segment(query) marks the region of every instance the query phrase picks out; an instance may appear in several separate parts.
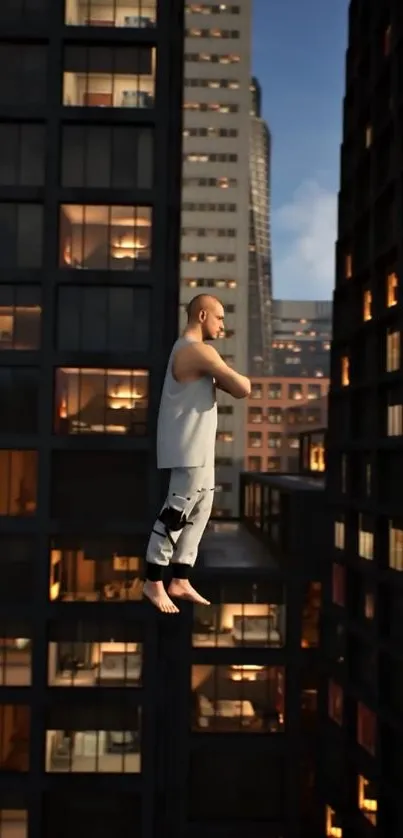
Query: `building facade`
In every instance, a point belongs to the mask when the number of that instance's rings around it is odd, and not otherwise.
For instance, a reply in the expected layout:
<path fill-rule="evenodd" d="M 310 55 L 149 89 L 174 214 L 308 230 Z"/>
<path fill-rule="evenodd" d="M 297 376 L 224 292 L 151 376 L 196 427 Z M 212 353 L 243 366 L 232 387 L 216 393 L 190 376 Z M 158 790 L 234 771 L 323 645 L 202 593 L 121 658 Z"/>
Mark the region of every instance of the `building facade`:
<path fill-rule="evenodd" d="M 248 374 L 254 376 L 266 376 L 271 373 L 272 333 L 272 275 L 271 252 L 270 211 L 270 177 L 271 137 L 269 129 L 261 114 L 261 88 L 257 79 L 253 77 L 251 85 L 252 98 L 250 148 L 250 223 L 249 256 L 249 279 L 248 354 Z"/>
<path fill-rule="evenodd" d="M 403 9 L 400 0 L 354 0 L 350 2 L 340 190 L 327 455 L 327 498 L 331 509 L 333 529 L 323 613 L 323 652 L 325 679 L 322 696 L 322 764 L 321 768 L 322 824 L 326 836 L 344 838 L 367 836 L 397 838 L 403 833 L 402 803 L 403 701 L 402 691 L 403 599 L 402 437 L 403 433 L 402 306 L 403 247 L 401 227 L 403 193 L 401 173 L 403 77 L 402 73 Z"/>
<path fill-rule="evenodd" d="M 247 418 L 245 435 L 244 466 L 247 471 L 292 473 L 299 471 L 300 435 L 305 430 L 321 429 L 326 426 L 328 379 L 308 378 L 300 378 L 263 377 L 251 379 L 251 394 L 247 401 Z M 312 452 L 313 460 L 317 454 L 318 466 L 321 462 L 321 454 L 320 450 Z"/>
<path fill-rule="evenodd" d="M 272 375 L 284 376 L 320 378 L 329 376 L 330 362 L 330 349 L 332 318 L 332 303 L 328 301 L 305 301 L 273 300 L 273 311 Z"/>
<path fill-rule="evenodd" d="M 140 571 L 145 542 L 165 487 L 155 467 L 155 421 L 167 356 L 178 330 L 183 52 L 183 0 L 116 0 L 110 2 L 40 0 L 0 5 L 0 269 L 0 514 L 1 518 L 0 607 L 1 638 L 0 735 L 0 838 L 69 838 L 76 835 L 160 836 L 156 819 L 163 783 L 154 748 L 159 719 L 155 625 L 141 601 Z M 142 649 L 151 631 L 147 659 Z"/>
<path fill-rule="evenodd" d="M 187 3 L 185 9 L 185 53 L 181 287 L 181 329 L 186 324 L 186 306 L 195 294 L 206 292 L 217 295 L 226 307 L 226 334 L 219 347 L 224 359 L 242 372 L 247 372 L 248 345 L 246 300 L 248 292 L 249 148 L 251 97 L 250 84 L 251 0 L 243 0 L 242 4 Z M 232 515 L 237 513 L 239 472 L 242 467 L 245 405 L 219 393 L 219 423 L 217 441 L 217 483 L 231 486 L 225 505 L 230 507 Z M 215 511 L 222 510 L 221 494 L 217 492 Z"/>

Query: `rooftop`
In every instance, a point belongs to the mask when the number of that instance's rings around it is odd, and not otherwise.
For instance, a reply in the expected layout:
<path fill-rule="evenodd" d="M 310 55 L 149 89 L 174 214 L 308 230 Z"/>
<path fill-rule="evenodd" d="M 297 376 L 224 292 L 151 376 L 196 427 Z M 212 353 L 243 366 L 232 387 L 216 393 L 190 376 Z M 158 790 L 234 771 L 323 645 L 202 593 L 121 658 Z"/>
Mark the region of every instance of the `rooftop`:
<path fill-rule="evenodd" d="M 200 545 L 198 566 L 204 570 L 211 571 L 230 570 L 237 571 L 258 569 L 276 570 L 278 565 L 274 558 L 270 555 L 269 548 L 249 533 L 239 521 L 217 521 L 211 520 Z"/>

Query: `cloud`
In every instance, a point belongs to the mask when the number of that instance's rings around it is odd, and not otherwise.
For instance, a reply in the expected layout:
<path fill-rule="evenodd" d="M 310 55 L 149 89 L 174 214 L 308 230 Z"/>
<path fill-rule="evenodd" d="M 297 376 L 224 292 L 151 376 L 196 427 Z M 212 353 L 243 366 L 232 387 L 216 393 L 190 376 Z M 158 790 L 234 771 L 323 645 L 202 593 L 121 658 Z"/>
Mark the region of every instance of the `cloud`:
<path fill-rule="evenodd" d="M 296 190 L 291 201 L 273 213 L 273 276 L 275 297 L 287 299 L 330 299 L 334 288 L 335 264 L 335 244 L 337 233 L 337 193 L 321 186 L 318 180 L 305 180 Z"/>

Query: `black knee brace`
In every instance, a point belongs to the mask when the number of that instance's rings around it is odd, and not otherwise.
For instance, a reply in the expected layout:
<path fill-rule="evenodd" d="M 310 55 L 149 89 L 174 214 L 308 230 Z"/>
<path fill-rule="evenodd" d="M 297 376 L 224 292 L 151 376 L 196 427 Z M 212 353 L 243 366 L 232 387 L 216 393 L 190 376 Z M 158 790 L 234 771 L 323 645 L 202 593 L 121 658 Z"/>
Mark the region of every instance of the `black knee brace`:
<path fill-rule="evenodd" d="M 168 506 L 162 510 L 157 519 L 159 521 L 164 525 L 165 533 L 174 549 L 176 549 L 176 544 L 173 539 L 171 533 L 178 532 L 183 529 L 188 523 L 185 513 L 172 507 Z M 156 532 L 158 531 L 154 530 L 152 531 Z"/>
<path fill-rule="evenodd" d="M 186 515 L 182 511 L 169 506 L 163 509 L 157 519 L 163 523 L 165 527 L 165 529 L 170 531 L 175 532 L 183 529 L 187 522 Z"/>

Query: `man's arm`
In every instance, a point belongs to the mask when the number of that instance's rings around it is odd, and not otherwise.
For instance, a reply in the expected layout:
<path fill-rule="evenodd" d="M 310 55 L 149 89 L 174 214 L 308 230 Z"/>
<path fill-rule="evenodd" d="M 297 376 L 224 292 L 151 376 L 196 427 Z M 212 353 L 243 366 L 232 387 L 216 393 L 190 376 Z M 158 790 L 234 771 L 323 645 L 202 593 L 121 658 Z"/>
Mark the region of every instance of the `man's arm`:
<path fill-rule="evenodd" d="M 215 348 L 210 345 L 198 343 L 192 346 L 193 353 L 192 360 L 192 364 L 195 372 L 201 373 L 207 375 L 211 375 L 215 382 L 217 387 L 237 399 L 242 399 L 248 397 L 251 391 L 251 387 L 249 379 L 231 368 L 225 363 Z"/>

